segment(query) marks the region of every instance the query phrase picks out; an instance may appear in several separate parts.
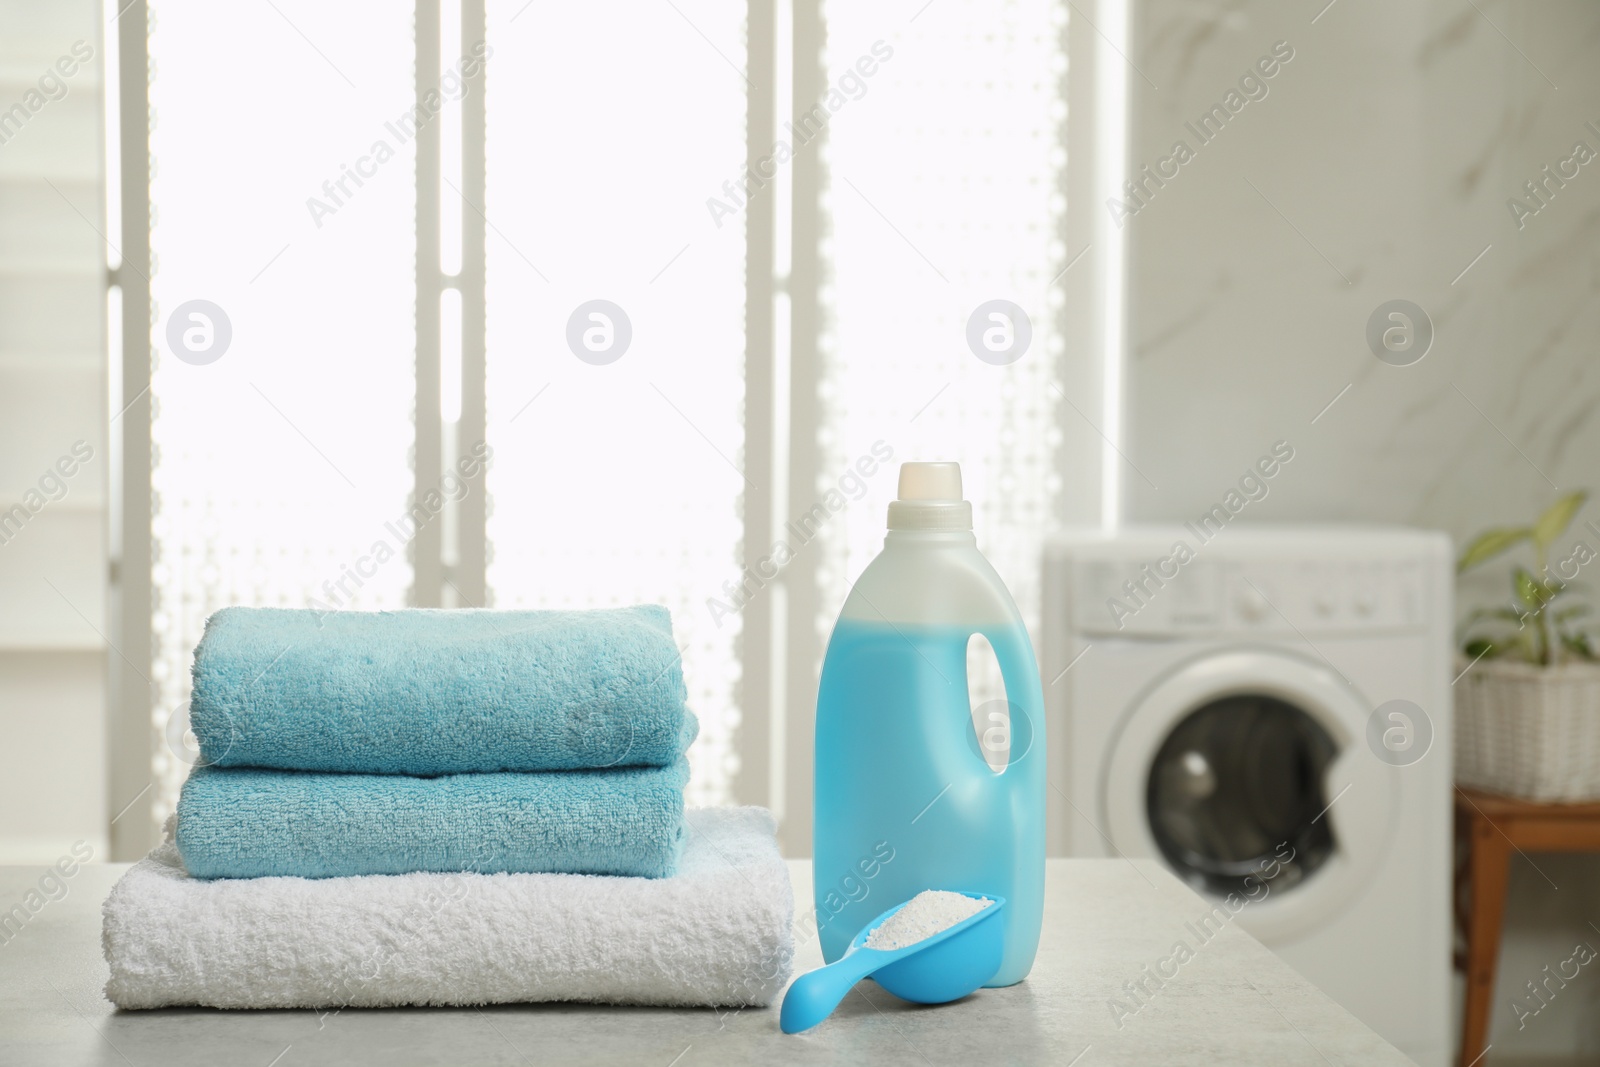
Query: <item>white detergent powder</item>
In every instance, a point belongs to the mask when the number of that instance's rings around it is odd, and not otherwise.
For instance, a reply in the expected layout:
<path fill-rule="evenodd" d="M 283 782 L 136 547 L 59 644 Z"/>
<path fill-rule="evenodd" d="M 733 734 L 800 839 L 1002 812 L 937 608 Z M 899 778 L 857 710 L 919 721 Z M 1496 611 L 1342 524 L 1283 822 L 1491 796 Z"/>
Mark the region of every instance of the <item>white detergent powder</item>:
<path fill-rule="evenodd" d="M 971 897 L 957 892 L 930 890 L 921 892 L 870 933 L 866 942 L 866 948 L 889 951 L 909 947 L 947 929 L 993 904 L 992 899 Z"/>

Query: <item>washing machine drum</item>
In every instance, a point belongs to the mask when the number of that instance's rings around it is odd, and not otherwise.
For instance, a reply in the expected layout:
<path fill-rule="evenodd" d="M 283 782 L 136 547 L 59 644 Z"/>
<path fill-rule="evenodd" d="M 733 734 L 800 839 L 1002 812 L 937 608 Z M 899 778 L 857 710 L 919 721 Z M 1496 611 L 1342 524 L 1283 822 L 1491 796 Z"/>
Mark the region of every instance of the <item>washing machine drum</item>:
<path fill-rule="evenodd" d="M 1337 756 L 1338 746 L 1328 730 L 1302 708 L 1272 696 L 1248 693 L 1212 700 L 1187 715 L 1171 731 L 1152 760 L 1148 785 L 1148 817 L 1153 837 L 1167 863 L 1186 880 L 1222 897 L 1231 891 L 1247 892 L 1270 871 L 1276 888 L 1285 889 L 1317 871 L 1335 850 L 1330 822 L 1322 817 L 1330 800 L 1324 786 L 1327 771 Z"/>
<path fill-rule="evenodd" d="M 1194 889 L 1213 898 L 1249 898 L 1237 921 L 1267 944 L 1286 943 L 1320 928 L 1374 883 L 1391 838 L 1398 788 L 1393 771 L 1366 747 L 1366 723 L 1373 706 L 1329 666 L 1276 649 L 1229 649 L 1203 654 L 1157 681 L 1124 712 L 1106 757 L 1102 793 L 1107 836 L 1119 855 L 1158 857 Z"/>

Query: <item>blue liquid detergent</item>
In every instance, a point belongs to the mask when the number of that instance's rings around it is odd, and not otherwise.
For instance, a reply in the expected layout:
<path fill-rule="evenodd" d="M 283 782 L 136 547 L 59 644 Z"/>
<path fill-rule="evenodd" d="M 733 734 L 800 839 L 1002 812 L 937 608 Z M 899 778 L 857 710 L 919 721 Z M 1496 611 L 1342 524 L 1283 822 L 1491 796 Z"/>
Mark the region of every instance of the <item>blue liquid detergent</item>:
<path fill-rule="evenodd" d="M 819 938 L 826 961 L 839 959 L 856 933 L 884 910 L 930 888 L 1006 897 L 1003 964 L 988 986 L 1012 985 L 1028 975 L 1040 935 L 1044 889 L 1045 745 L 1041 687 L 1031 645 L 1010 596 L 976 548 L 970 531 L 916 530 L 897 538 L 893 511 L 886 550 L 860 578 L 829 641 L 821 679 L 816 720 L 814 886 Z M 967 682 L 967 645 L 973 633 L 988 638 L 1000 666 L 1010 710 L 1010 759 L 999 773 L 989 767 L 973 725 Z"/>

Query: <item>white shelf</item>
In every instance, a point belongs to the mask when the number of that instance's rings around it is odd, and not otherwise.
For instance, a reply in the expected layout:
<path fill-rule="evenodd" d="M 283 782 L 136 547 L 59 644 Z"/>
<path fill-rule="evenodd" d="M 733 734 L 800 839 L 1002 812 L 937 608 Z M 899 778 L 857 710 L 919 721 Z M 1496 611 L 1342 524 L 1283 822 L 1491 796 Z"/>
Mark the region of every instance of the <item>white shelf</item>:
<path fill-rule="evenodd" d="M 93 654 L 104 653 L 109 647 L 92 634 L 87 639 L 69 638 L 52 638 L 50 642 L 34 641 L 17 638 L 0 638 L 0 656 L 11 655 L 32 655 L 44 653 Z"/>
<path fill-rule="evenodd" d="M 0 283 L 8 279 L 35 281 L 104 282 L 106 275 L 106 268 L 102 259 L 95 267 L 69 265 L 61 262 L 47 263 L 25 267 L 17 265 L 0 263 Z"/>
<path fill-rule="evenodd" d="M 67 373 L 86 373 L 104 370 L 107 358 L 104 353 L 94 352 L 50 354 L 0 351 L 0 372 L 40 372 L 59 371 Z"/>
<path fill-rule="evenodd" d="M 69 489 L 69 493 L 65 498 L 51 502 L 39 513 L 56 512 L 64 515 L 104 514 L 107 506 L 102 494 L 97 492 L 92 494 L 86 493 L 80 494 L 86 499 L 77 499 Z M 0 514 L 19 502 L 24 494 L 31 489 L 37 489 L 37 485 L 27 485 L 20 487 L 0 488 Z M 77 481 L 76 476 L 69 480 L 69 486 Z M 45 473 L 42 467 L 39 474 Z M 101 455 L 97 452 L 96 459 Z"/>
<path fill-rule="evenodd" d="M 70 54 L 70 41 L 68 48 L 53 56 L 39 55 L 32 62 L 10 58 L 0 66 L 0 92 L 4 93 L 6 99 L 17 100 L 28 90 L 37 88 L 39 79 L 48 72 L 58 74 L 53 65 L 61 56 Z M 97 49 L 96 58 L 90 60 L 86 67 L 80 60 L 77 72 L 70 77 L 61 79 L 68 87 L 68 100 L 82 89 L 96 95 L 102 87 Z M 47 106 L 53 106 L 62 102 L 59 98 Z"/>

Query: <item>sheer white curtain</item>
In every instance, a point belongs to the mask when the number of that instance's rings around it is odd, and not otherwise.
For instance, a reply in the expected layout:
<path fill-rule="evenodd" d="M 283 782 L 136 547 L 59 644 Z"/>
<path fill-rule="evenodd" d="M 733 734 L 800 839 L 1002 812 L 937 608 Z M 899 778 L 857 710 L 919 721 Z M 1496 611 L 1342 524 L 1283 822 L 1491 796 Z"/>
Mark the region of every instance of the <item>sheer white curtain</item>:
<path fill-rule="evenodd" d="M 747 55 L 747 5 L 739 0 L 684 0 L 628 8 L 489 0 L 485 72 L 487 196 L 481 207 L 487 222 L 488 594 L 495 607 L 592 607 L 655 600 L 671 607 L 701 737 L 692 753 L 694 803 L 732 800 L 741 691 L 769 681 L 742 677 L 740 613 L 711 606 L 738 603 L 748 497 L 783 499 L 784 456 L 816 459 L 818 501 L 875 446 L 893 453 L 820 535 L 818 565 L 792 574 L 816 585 L 816 632 L 824 639 L 851 581 L 877 550 L 899 461 L 944 458 L 962 462 L 981 545 L 1036 623 L 1038 541 L 1057 509 L 1064 353 L 1056 281 L 1070 260 L 1063 245 L 1066 5 L 1056 0 L 867 5 L 821 0 L 828 85 L 824 100 L 794 100 L 785 120 L 825 106 L 822 170 L 785 167 L 770 189 L 779 218 L 775 303 L 780 335 L 788 328 L 788 249 L 822 241 L 817 419 L 775 428 L 778 471 L 746 469 L 746 429 L 771 413 L 746 407 L 746 127 L 753 84 L 789 100 L 789 4 L 775 2 L 779 63 Z M 391 607 L 407 602 L 413 568 L 391 527 L 409 502 L 415 390 L 415 149 L 401 122 L 416 102 L 411 6 L 153 2 L 154 399 L 156 730 L 187 697 L 189 658 L 206 614 L 225 603 Z M 181 735 L 158 750 L 156 818 L 167 813 L 187 767 Z M 217 308 L 232 337 L 214 362 L 179 356 L 185 329 L 215 329 Z M 786 232 L 792 196 L 821 197 L 823 234 Z M 777 410 L 788 411 L 788 337 L 776 344 Z M 810 641 L 775 671 L 813 672 Z M 370 559 L 379 540 L 398 550 L 375 568 Z M 443 150 L 460 153 L 462 140 L 447 127 Z"/>
<path fill-rule="evenodd" d="M 508 0 L 488 4 L 490 59 L 487 147 L 487 290 L 489 442 L 492 447 L 489 588 L 496 607 L 595 607 L 653 600 L 671 608 L 700 737 L 692 752 L 691 802 L 726 802 L 735 770 L 738 615 L 715 617 L 705 604 L 738 569 L 743 491 L 744 228 L 738 215 L 714 221 L 705 203 L 744 168 L 746 102 L 743 1 L 691 0 L 630 6 L 624 19 L 606 5 L 534 5 Z"/>
<path fill-rule="evenodd" d="M 1066 5 L 1055 0 L 951 0 L 889 13 L 875 5 L 823 0 L 828 42 L 824 62 L 836 85 L 865 55 L 878 60 L 862 91 L 829 122 L 824 172 L 823 311 L 820 425 L 814 429 L 822 453 L 820 493 L 878 439 L 893 447 L 895 461 L 869 482 L 867 496 L 827 530 L 817 624 L 826 635 L 851 583 L 882 546 L 886 502 L 895 496 L 897 463 L 915 459 L 960 461 L 980 547 L 1006 580 L 1031 626 L 1037 628 L 1040 539 L 1054 517 L 1061 485 L 1055 462 L 1061 435 L 1063 345 L 1056 278 L 1069 261 L 1060 236 L 1065 209 Z M 978 342 L 985 361 L 969 341 L 969 321 L 980 308 Z"/>
<path fill-rule="evenodd" d="M 414 166 L 412 148 L 387 126 L 413 107 L 412 15 L 408 6 L 323 4 L 278 0 L 275 6 L 156 0 L 151 6 L 154 371 L 152 384 L 154 723 L 157 736 L 154 815 L 158 824 L 170 811 L 192 757 L 172 716 L 187 701 L 192 650 L 210 611 L 229 604 L 376 608 L 402 606 L 412 577 L 404 545 L 385 525 L 405 514 L 411 481 L 407 458 L 413 435 Z M 395 555 L 375 565 L 373 548 L 387 540 Z M 370 160 L 380 140 L 390 147 L 382 163 Z M 313 215 L 310 198 L 335 210 Z"/>

